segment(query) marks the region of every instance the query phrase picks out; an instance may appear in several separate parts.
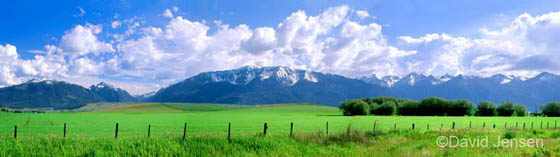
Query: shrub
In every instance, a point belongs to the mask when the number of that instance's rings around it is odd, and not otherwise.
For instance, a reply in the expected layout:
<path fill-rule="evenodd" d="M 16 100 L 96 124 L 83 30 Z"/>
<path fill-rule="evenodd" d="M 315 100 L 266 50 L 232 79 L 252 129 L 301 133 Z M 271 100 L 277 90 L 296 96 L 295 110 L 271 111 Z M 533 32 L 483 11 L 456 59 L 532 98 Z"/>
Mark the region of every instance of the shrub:
<path fill-rule="evenodd" d="M 380 105 L 374 106 L 376 107 L 372 110 L 374 115 L 392 115 L 394 114 L 396 110 L 396 106 L 395 102 L 388 101 Z"/>
<path fill-rule="evenodd" d="M 481 101 L 477 106 L 477 108 L 476 115 L 481 116 L 495 116 L 496 112 L 496 108 L 494 104 L 491 103 L 486 101 Z"/>
<path fill-rule="evenodd" d="M 369 112 L 370 114 L 374 114 L 374 110 L 378 105 L 379 107 L 378 103 L 374 102 L 370 103 L 368 103 L 369 109 L 370 109 Z"/>
<path fill-rule="evenodd" d="M 529 116 L 533 117 L 537 117 L 542 116 L 541 113 L 535 112 L 531 112 L 530 111 Z"/>
<path fill-rule="evenodd" d="M 556 117 L 560 116 L 560 102 L 550 102 L 543 106 L 541 106 L 542 114 L 547 116 L 550 117 Z"/>
<path fill-rule="evenodd" d="M 394 98 L 396 97 L 384 96 L 378 96 L 380 97 L 368 98 L 363 98 L 362 100 L 367 103 L 371 105 L 369 106 L 372 106 L 372 104 L 382 104 L 386 102 L 393 102 L 397 105 L 404 101 L 404 99 Z"/>
<path fill-rule="evenodd" d="M 523 117 L 527 116 L 527 111 L 525 106 L 521 104 L 517 104 L 519 105 L 515 105 L 514 108 L 514 115 L 519 117 Z"/>
<path fill-rule="evenodd" d="M 442 116 L 446 114 L 445 113 L 446 107 L 448 103 L 445 99 L 436 97 L 430 97 L 426 98 L 423 98 L 418 107 L 419 109 L 417 113 L 417 115 L 423 115 L 427 116 L 434 115 Z"/>
<path fill-rule="evenodd" d="M 515 110 L 514 111 L 514 107 L 515 105 L 511 102 L 502 102 L 500 106 L 498 106 L 496 110 L 498 114 L 498 116 L 512 116 Z"/>
<path fill-rule="evenodd" d="M 457 116 L 472 115 L 474 106 L 470 101 L 464 99 L 460 99 L 462 100 L 451 101 L 447 107 L 447 115 L 450 116 Z"/>
<path fill-rule="evenodd" d="M 349 100 L 342 103 L 341 104 L 339 107 L 342 111 L 343 109 L 343 114 L 347 116 L 360 115 L 367 115 L 370 110 L 369 109 L 369 105 L 365 102 L 361 100 L 357 99 L 358 100 Z"/>
<path fill-rule="evenodd" d="M 511 139 L 515 138 L 516 134 L 516 133 L 512 131 L 508 131 L 504 133 L 504 138 L 509 139 Z"/>
<path fill-rule="evenodd" d="M 409 115 L 407 116 L 413 115 L 417 115 L 418 109 L 418 105 L 419 107 L 420 102 L 416 101 L 409 100 L 409 101 L 402 102 L 402 103 L 398 105 L 397 113 L 400 115 Z"/>

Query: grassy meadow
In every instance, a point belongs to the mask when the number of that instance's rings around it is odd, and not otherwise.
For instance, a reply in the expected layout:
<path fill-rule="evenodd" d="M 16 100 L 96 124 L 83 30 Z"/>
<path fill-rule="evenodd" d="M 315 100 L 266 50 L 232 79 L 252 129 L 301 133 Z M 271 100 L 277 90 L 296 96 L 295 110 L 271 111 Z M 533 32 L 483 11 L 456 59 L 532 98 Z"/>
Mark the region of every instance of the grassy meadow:
<path fill-rule="evenodd" d="M 473 153 L 483 154 L 526 155 L 537 155 L 556 154 L 560 152 L 560 147 L 557 139 L 560 135 L 560 124 L 556 124 L 560 118 L 536 117 L 477 117 L 395 116 L 342 116 L 341 111 L 333 107 L 303 104 L 290 104 L 259 106 L 243 106 L 222 104 L 141 103 L 143 104 L 121 104 L 113 106 L 107 104 L 87 106 L 88 112 L 58 112 L 38 114 L 24 113 L 0 113 L 0 156 L 12 155 L 16 156 L 23 155 L 108 155 L 112 154 L 131 155 L 154 155 L 163 154 L 212 156 L 219 155 L 355 155 L 370 156 L 374 154 L 419 156 L 426 155 L 469 155 Z M 455 135 L 461 137 L 489 136 L 494 139 L 507 133 L 528 138 L 542 138 L 546 140 L 545 148 L 441 148 L 436 145 L 436 137 L 443 135 Z M 231 121 L 232 141 L 227 141 L 227 128 Z M 187 139 L 182 141 L 184 123 L 187 123 Z M 119 122 L 119 138 L 114 140 L 115 126 Z M 18 126 L 18 140 L 13 139 L 14 124 Z M 294 137 L 289 137 L 290 122 L 294 123 Z M 67 124 L 67 139 L 62 139 L 64 122 Z M 268 124 L 268 132 L 266 137 L 262 136 L 264 122 Z M 147 139 L 148 125 L 151 125 L 151 137 Z M 327 121 L 329 125 L 329 136 L 325 135 Z M 410 130 L 414 122 L 416 130 Z M 376 121 L 376 131 L 372 130 Z M 455 129 L 451 128 L 455 121 Z"/>

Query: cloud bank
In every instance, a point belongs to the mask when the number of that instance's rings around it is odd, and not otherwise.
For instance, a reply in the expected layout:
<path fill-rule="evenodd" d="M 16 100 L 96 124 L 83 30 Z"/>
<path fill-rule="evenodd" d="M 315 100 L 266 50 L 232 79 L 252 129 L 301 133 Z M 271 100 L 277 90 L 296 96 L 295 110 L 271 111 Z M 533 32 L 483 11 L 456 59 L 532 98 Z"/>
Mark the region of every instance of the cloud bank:
<path fill-rule="evenodd" d="M 560 47 L 556 45 L 560 40 L 560 12 L 534 16 L 527 14 L 520 15 L 507 26 L 496 30 L 481 29 L 479 38 L 454 36 L 439 32 L 418 37 L 404 36 L 397 37 L 397 43 L 389 44 L 383 33 L 383 25 L 374 22 L 364 23 L 364 18 L 371 17 L 369 12 L 362 10 L 354 10 L 346 6 L 331 7 L 318 15 L 309 15 L 303 11 L 294 12 L 276 26 L 260 27 L 252 28 L 247 25 L 230 26 L 219 21 L 214 22 L 217 29 L 210 33 L 212 26 L 204 21 L 192 21 L 179 15 L 177 6 L 166 10 L 161 15 L 170 20 L 164 26 L 158 27 L 146 25 L 138 18 L 114 21 L 106 26 L 115 29 L 122 28 L 123 32 L 114 34 L 106 41 L 99 39 L 103 32 L 103 24 L 90 24 L 78 25 L 65 32 L 58 45 L 46 45 L 44 53 L 38 54 L 32 59 L 23 60 L 19 57 L 15 46 L 10 44 L 0 45 L 0 87 L 20 83 L 31 78 L 42 77 L 65 80 L 86 86 L 99 80 L 116 80 L 114 83 L 136 94 L 147 92 L 187 78 L 201 72 L 236 68 L 244 65 L 265 66 L 285 66 L 356 77 L 374 74 L 378 76 L 391 75 L 401 75 L 413 72 L 436 75 L 453 74 L 481 75 L 485 76 L 501 73 L 528 77 L 542 71 L 560 73 L 560 67 L 556 61 L 560 58 Z"/>

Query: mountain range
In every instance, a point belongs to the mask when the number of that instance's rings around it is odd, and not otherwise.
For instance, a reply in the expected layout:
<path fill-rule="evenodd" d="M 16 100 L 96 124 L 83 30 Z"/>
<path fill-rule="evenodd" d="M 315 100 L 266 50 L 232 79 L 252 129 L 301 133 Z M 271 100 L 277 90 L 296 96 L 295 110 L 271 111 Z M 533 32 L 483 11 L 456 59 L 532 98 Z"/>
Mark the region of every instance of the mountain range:
<path fill-rule="evenodd" d="M 61 81 L 38 79 L 33 79 L 22 84 L 1 88 L 0 89 L 0 107 L 17 108 L 19 109 L 24 108 L 41 108 L 64 109 L 72 109 L 81 107 L 89 103 L 104 102 L 131 102 L 137 100 L 131 96 L 124 90 L 114 87 L 102 82 L 89 88 L 85 88 L 81 86 Z"/>
<path fill-rule="evenodd" d="M 386 76 L 379 78 L 374 75 L 355 79 L 333 74 L 294 69 L 286 67 L 262 67 L 247 66 L 236 69 L 219 71 L 204 72 L 154 92 L 134 97 L 123 90 L 102 82 L 87 88 L 59 81 L 39 80 L 34 80 L 18 85 L 0 88 L 0 106 L 15 108 L 31 108 L 35 107 L 63 109 L 80 107 L 88 103 L 99 102 L 127 102 L 138 101 L 161 102 L 214 103 L 226 103 L 252 105 L 284 103 L 314 103 L 332 106 L 336 106 L 344 100 L 356 98 L 382 96 L 392 96 L 417 100 L 427 97 L 440 97 L 448 99 L 467 99 L 476 103 L 483 101 L 489 101 L 495 103 L 507 101 L 524 104 L 532 111 L 537 110 L 538 106 L 550 101 L 556 101 L 560 99 L 560 94 L 555 92 L 560 86 L 560 76 L 550 73 L 544 72 L 532 78 L 523 78 L 500 74 L 489 77 L 459 75 L 455 76 L 449 75 L 436 76 L 413 73 L 403 76 Z"/>
<path fill-rule="evenodd" d="M 247 66 L 237 69 L 202 73 L 158 91 L 154 96 L 147 99 L 148 101 L 161 102 L 182 102 L 231 103 L 252 105 L 282 103 L 315 103 L 332 106 L 336 106 L 344 100 L 356 98 L 382 96 L 392 96 L 417 100 L 427 97 L 440 97 L 448 99 L 467 99 L 475 103 L 482 101 L 489 101 L 497 104 L 506 101 L 524 104 L 532 111 L 537 109 L 541 105 L 547 102 L 560 100 L 560 93 L 555 92 L 560 86 L 560 76 L 548 72 L 544 72 L 532 78 L 523 78 L 499 74 L 489 77 L 470 76 L 462 75 L 453 76 L 448 74 L 440 76 L 427 75 L 413 73 L 403 76 L 386 76 L 379 78 L 374 75 L 367 77 L 349 78 L 338 75 L 293 69 L 285 67 L 257 67 Z"/>

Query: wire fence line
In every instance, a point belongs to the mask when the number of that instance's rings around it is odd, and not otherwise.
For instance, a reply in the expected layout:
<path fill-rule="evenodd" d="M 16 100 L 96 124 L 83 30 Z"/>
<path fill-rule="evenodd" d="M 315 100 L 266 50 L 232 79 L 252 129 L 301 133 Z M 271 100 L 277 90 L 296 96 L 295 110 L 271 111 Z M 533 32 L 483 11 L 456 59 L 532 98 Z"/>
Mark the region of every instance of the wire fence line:
<path fill-rule="evenodd" d="M 203 129 L 199 126 L 192 126 L 185 123 L 182 125 L 167 125 L 149 124 L 144 127 L 121 125 L 118 122 L 111 126 L 100 126 L 86 127 L 82 126 L 74 127 L 65 123 L 62 125 L 40 126 L 26 125 L 0 126 L 0 136 L 8 137 L 13 135 L 14 138 L 23 137 L 30 137 L 46 135 L 50 135 L 61 136 L 65 138 L 69 135 L 87 136 L 96 137 L 105 137 L 113 135 L 116 139 L 121 136 L 145 136 L 149 137 L 156 136 L 163 136 L 182 135 L 183 140 L 187 136 L 187 132 L 192 133 L 214 133 L 223 134 L 227 132 L 228 140 L 233 130 L 236 134 L 243 133 L 255 133 L 265 136 L 270 133 L 277 134 L 285 134 L 293 137 L 294 132 L 321 132 L 328 136 L 329 132 L 334 133 L 346 130 L 357 130 L 374 132 L 379 131 L 393 131 L 410 130 L 425 131 L 430 130 L 432 131 L 456 129 L 513 129 L 524 130 L 547 129 L 560 129 L 560 125 L 557 120 L 523 121 L 504 122 L 503 124 L 480 122 L 456 123 L 455 121 L 446 123 L 402 123 L 374 120 L 371 126 L 353 126 L 349 122 L 347 126 L 341 125 L 337 125 L 333 128 L 332 121 L 329 129 L 329 122 L 326 121 L 323 128 L 315 128 L 315 131 L 308 129 L 298 129 L 296 124 L 293 122 L 280 126 L 272 126 L 265 122 L 262 126 L 242 127 L 237 127 L 230 122 L 223 125 L 222 129 L 215 129 L 207 130 Z"/>

